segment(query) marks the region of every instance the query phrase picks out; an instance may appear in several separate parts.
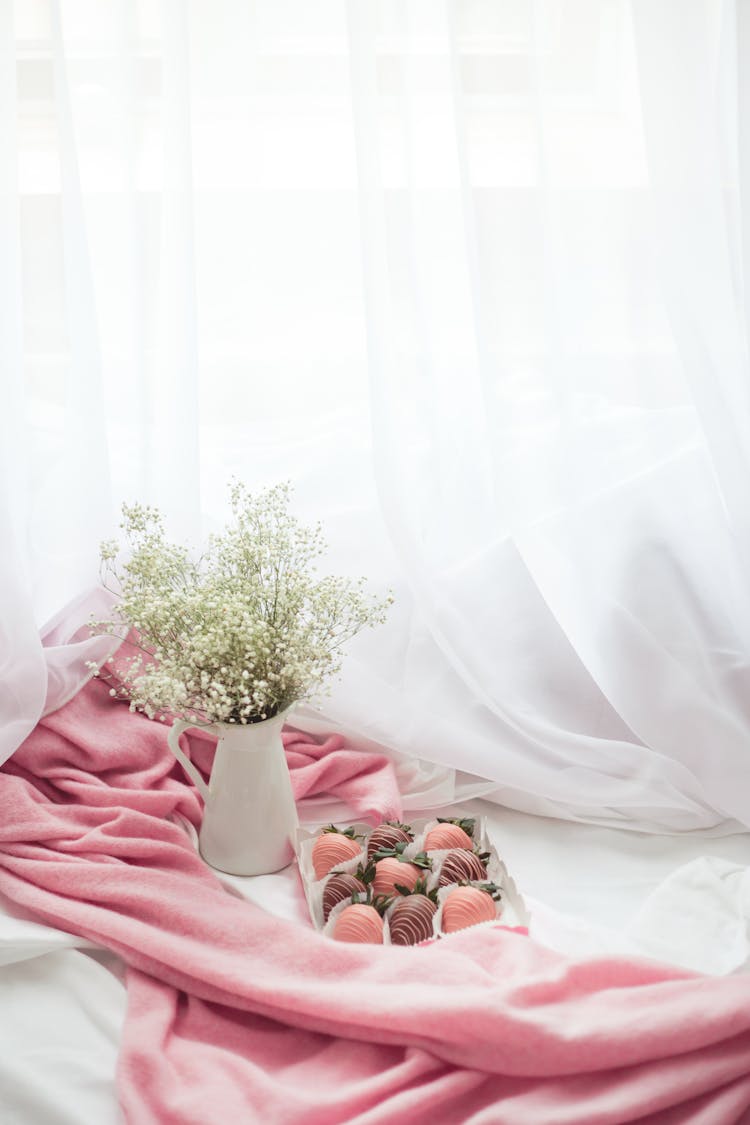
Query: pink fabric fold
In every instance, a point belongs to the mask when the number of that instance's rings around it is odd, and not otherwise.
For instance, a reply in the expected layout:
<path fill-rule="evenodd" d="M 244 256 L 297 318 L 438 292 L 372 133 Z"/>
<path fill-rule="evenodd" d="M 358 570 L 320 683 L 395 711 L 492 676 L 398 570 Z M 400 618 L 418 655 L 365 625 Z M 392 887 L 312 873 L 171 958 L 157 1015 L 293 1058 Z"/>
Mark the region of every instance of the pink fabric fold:
<path fill-rule="evenodd" d="M 41 918 L 111 948 L 128 962 L 129 1003 L 118 1077 L 125 1120 L 133 1125 L 189 1125 L 217 1121 L 299 1125 L 468 1123 L 478 1125 L 619 1125 L 626 1122 L 728 1125 L 750 1119 L 750 979 L 697 977 L 653 962 L 607 958 L 580 961 L 562 957 L 503 927 L 480 927 L 421 949 L 358 947 L 334 943 L 305 926 L 277 919 L 227 893 L 168 817 L 178 811 L 198 824 L 201 803 L 168 754 L 165 729 L 112 703 L 96 682 L 40 724 L 0 774 L 0 891 Z M 326 762 L 322 747 L 304 757 Z"/>
<path fill-rule="evenodd" d="M 393 764 L 385 755 L 357 751 L 347 748 L 344 738 L 339 735 L 331 735 L 319 740 L 309 734 L 287 727 L 282 734 L 295 799 L 302 808 L 307 799 L 325 795 L 341 800 L 359 817 L 375 822 L 385 819 L 401 819 L 402 805 Z M 205 776 L 209 777 L 216 741 L 213 736 L 193 729 L 184 736 L 189 742 L 191 758 Z"/>
<path fill-rule="evenodd" d="M 383 819 L 401 819 L 402 806 L 393 763 L 383 755 L 364 753 L 347 748 L 342 735 L 330 735 L 319 743 L 303 732 L 288 729 L 282 735 L 297 801 L 327 793 L 340 798 L 365 818 L 378 822 Z"/>

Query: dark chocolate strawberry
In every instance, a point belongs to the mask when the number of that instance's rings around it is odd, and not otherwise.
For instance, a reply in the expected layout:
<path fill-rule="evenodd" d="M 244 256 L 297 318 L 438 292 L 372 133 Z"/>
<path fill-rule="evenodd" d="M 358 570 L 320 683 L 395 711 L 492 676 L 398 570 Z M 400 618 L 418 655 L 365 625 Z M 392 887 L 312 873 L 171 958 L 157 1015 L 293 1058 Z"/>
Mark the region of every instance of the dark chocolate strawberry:
<path fill-rule="evenodd" d="M 462 849 L 455 849 L 447 853 L 440 868 L 439 886 L 443 886 L 463 880 L 485 880 L 487 874 L 485 862 L 479 854 Z"/>
<path fill-rule="evenodd" d="M 435 890 L 428 892 L 426 878 L 421 876 L 413 891 L 409 892 L 407 887 L 400 886 L 396 888 L 402 896 L 395 904 L 389 915 L 389 928 L 391 943 L 395 945 L 415 945 L 433 936 L 433 919 L 437 909 L 437 894 Z"/>
<path fill-rule="evenodd" d="M 333 873 L 325 883 L 322 900 L 324 921 L 327 921 L 330 912 L 338 903 L 355 895 L 366 891 L 365 884 L 353 875 L 345 873 Z"/>
<path fill-rule="evenodd" d="M 408 843 L 414 838 L 410 826 L 396 822 L 384 822 L 373 830 L 369 837 L 367 847 L 367 856 L 369 860 L 374 854 L 382 849 L 393 849 L 399 843 Z"/>

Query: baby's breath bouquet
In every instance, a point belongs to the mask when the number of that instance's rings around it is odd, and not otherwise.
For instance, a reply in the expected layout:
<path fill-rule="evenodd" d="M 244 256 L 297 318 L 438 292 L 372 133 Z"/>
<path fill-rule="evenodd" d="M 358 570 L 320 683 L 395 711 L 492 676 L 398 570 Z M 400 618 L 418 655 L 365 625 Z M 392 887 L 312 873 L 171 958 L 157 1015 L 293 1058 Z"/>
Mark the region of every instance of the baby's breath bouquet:
<path fill-rule="evenodd" d="M 315 576 L 316 560 L 325 550 L 321 526 L 305 527 L 289 511 L 291 487 L 283 483 L 254 496 L 239 482 L 230 487 L 232 520 L 223 533 L 210 536 L 204 556 L 193 561 L 187 548 L 167 541 L 160 511 L 140 504 L 124 505 L 122 527 L 128 541 L 129 557 L 118 567 L 119 544 L 113 540 L 101 544 L 102 582 L 119 596 L 112 621 L 91 621 L 94 632 L 122 635 L 135 651 L 118 662 L 119 677 L 110 693 L 130 701 L 130 708 L 164 720 L 166 716 L 203 723 L 251 724 L 273 717 L 298 700 L 315 695 L 340 668 L 342 645 L 362 629 L 383 622 L 392 598 L 375 599 L 364 594 L 364 580 Z M 108 676 L 107 668 L 92 664 L 93 673 Z"/>

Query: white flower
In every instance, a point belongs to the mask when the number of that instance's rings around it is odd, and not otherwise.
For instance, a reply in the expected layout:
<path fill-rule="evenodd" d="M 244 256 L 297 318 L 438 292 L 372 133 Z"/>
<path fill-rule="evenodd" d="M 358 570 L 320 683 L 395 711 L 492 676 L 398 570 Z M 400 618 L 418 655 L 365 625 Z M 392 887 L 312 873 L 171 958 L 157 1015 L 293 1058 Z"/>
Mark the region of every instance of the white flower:
<path fill-rule="evenodd" d="M 284 483 L 254 497 L 238 482 L 231 487 L 233 522 L 222 535 L 211 535 L 201 560 L 194 563 L 185 547 L 167 541 L 159 511 L 139 504 L 123 506 L 123 526 L 130 545 L 130 556 L 119 571 L 116 567 L 117 546 L 111 540 L 101 545 L 103 573 L 116 579 L 120 596 L 116 620 L 91 624 L 100 633 L 136 631 L 133 639 L 141 650 L 125 660 L 124 682 L 114 694 L 130 700 L 130 707 L 164 721 L 165 713 L 202 722 L 251 723 L 275 715 L 297 700 L 317 693 L 340 670 L 342 645 L 363 628 L 383 622 L 392 597 L 367 599 L 361 582 L 339 577 L 315 578 L 315 560 L 325 547 L 320 526 L 303 527 L 289 512 L 291 487 Z"/>

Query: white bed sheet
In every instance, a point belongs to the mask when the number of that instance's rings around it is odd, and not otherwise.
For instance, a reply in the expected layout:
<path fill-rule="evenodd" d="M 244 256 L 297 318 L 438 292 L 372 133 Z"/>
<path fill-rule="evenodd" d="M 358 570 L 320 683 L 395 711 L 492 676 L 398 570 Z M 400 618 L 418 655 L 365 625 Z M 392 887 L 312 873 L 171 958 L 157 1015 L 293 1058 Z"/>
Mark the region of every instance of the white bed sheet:
<path fill-rule="evenodd" d="M 125 1017 L 126 997 L 120 960 L 109 953 L 95 951 L 91 944 L 30 920 L 9 904 L 0 901 L 0 1120 L 5 1125 L 116 1125 L 121 1121 L 114 1081 L 119 1041 Z"/>
<path fill-rule="evenodd" d="M 716 838 L 702 836 L 660 837 L 531 816 L 479 800 L 470 806 L 487 817 L 489 832 L 531 908 L 531 934 L 554 948 L 579 955 L 621 952 L 655 956 L 707 972 L 730 972 L 750 969 L 750 833 Z M 34 921 L 0 899 L 0 1121 L 9 1125 L 112 1125 L 121 1120 L 115 1094 L 115 1066 L 126 1006 L 121 962 L 111 954 Z M 247 880 L 225 877 L 228 889 L 279 915 L 307 922 L 307 911 L 295 867 L 279 874 Z"/>

